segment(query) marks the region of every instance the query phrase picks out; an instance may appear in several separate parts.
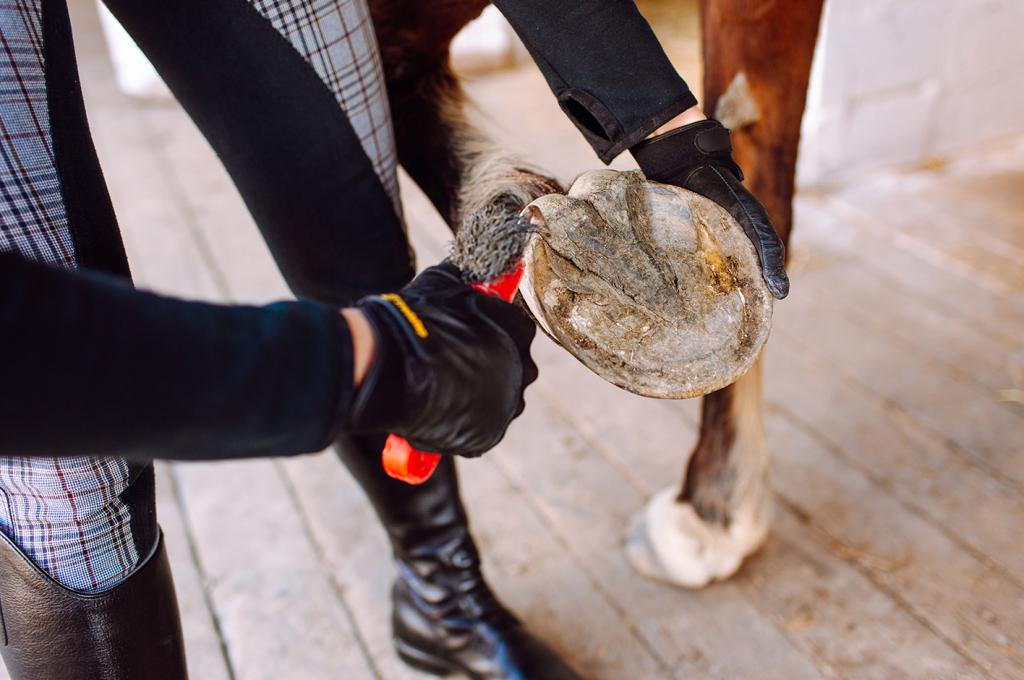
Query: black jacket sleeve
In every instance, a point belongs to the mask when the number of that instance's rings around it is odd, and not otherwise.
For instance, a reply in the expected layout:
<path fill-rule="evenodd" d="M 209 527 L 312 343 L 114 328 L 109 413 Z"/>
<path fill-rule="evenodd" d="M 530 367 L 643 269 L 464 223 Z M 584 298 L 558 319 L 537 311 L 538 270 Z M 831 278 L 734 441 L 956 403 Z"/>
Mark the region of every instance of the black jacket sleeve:
<path fill-rule="evenodd" d="M 696 104 L 697 100 L 675 70 L 648 24 L 637 8 L 634 0 L 494 0 L 493 4 L 505 15 L 541 69 L 564 111 L 577 126 L 604 162 L 608 163 L 620 153 L 638 143 L 667 121 Z"/>
<path fill-rule="evenodd" d="M 114 455 L 132 458 L 206 459 L 294 454 L 317 451 L 329 444 L 347 414 L 352 398 L 352 345 L 348 328 L 337 309 L 308 302 L 285 302 L 263 307 L 225 306 L 176 300 L 136 290 L 118 280 L 97 274 L 64 272 L 0 253 L 0 455 Z"/>

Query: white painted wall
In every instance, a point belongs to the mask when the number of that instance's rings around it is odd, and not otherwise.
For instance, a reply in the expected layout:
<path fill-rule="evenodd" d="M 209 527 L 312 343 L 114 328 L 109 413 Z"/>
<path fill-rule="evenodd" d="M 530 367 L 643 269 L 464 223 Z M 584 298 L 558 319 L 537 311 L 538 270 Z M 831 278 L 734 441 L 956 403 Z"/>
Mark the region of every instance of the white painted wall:
<path fill-rule="evenodd" d="M 835 184 L 876 168 L 915 164 L 942 157 L 964 147 L 1024 131 L 1024 0 L 827 0 L 805 116 L 798 177 L 802 185 Z"/>

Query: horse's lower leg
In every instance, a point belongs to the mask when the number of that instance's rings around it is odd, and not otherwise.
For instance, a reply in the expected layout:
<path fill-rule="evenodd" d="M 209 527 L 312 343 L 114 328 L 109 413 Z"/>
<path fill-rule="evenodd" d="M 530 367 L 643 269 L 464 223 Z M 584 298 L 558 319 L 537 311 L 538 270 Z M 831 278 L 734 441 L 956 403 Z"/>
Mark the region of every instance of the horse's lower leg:
<path fill-rule="evenodd" d="M 705 398 L 698 443 L 689 461 L 681 491 L 667 489 L 658 494 L 647 507 L 631 538 L 630 554 L 635 565 L 645 574 L 689 587 L 698 587 L 733 574 L 745 556 L 757 549 L 767 532 L 771 505 L 763 427 L 762 372 L 760 360 L 749 373 L 734 384 Z M 747 174 L 747 184 L 766 206 L 780 235 L 787 241 L 792 227 L 792 202 L 800 126 L 823 0 L 701 0 L 705 69 L 705 110 L 722 118 L 737 109 L 759 112 L 732 130 L 736 158 Z"/>

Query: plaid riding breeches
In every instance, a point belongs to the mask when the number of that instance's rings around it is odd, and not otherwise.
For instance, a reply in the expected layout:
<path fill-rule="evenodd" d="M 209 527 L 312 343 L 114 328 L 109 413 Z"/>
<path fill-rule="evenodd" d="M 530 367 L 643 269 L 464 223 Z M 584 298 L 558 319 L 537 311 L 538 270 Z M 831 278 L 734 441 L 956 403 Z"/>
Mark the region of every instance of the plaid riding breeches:
<path fill-rule="evenodd" d="M 151 465 L 134 464 L 122 459 L 101 459 L 86 457 L 32 458 L 0 457 L 0 530 L 18 544 L 37 565 L 60 583 L 78 591 L 97 592 L 116 586 L 129 576 L 157 537 Z M 0 251 L 11 251 L 37 262 L 73 270 L 83 266 L 66 208 L 66 198 L 52 132 L 60 110 L 54 110 L 48 84 L 59 64 L 48 64 L 46 13 L 54 6 L 64 13 L 63 3 L 38 0 L 0 0 L 0 192 Z M 379 51 L 365 0 L 244 0 L 296 50 L 335 97 L 396 211 L 400 211 L 396 167 L 397 157 Z M 53 427 L 61 427 L 56 413 Z M 75 351 L 72 340 L 66 350 Z"/>

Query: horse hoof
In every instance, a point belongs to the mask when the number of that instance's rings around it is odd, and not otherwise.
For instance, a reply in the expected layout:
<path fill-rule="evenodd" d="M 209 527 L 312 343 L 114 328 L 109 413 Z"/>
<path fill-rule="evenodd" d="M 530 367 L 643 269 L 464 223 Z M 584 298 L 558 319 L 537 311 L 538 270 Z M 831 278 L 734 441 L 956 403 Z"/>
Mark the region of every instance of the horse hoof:
<path fill-rule="evenodd" d="M 676 501 L 677 492 L 676 488 L 667 488 L 656 494 L 635 520 L 626 545 L 627 556 L 633 567 L 645 577 L 685 588 L 701 588 L 716 580 L 725 580 L 737 571 L 745 558 L 758 549 L 765 539 L 770 521 L 770 502 L 759 503 L 759 507 L 740 507 L 728 526 L 709 524 L 699 516 L 691 505 Z"/>
<path fill-rule="evenodd" d="M 524 255 L 525 276 L 520 286 L 523 299 L 544 330 L 584 365 L 610 383 L 643 396 L 678 399 L 707 394 L 731 384 L 751 368 L 770 332 L 773 299 L 764 282 L 755 250 L 740 225 L 722 208 L 706 197 L 675 187 L 646 181 L 642 173 L 599 170 L 585 173 L 576 179 L 566 195 L 547 195 L 534 200 L 525 211 L 539 227 L 538 237 L 531 239 Z"/>

